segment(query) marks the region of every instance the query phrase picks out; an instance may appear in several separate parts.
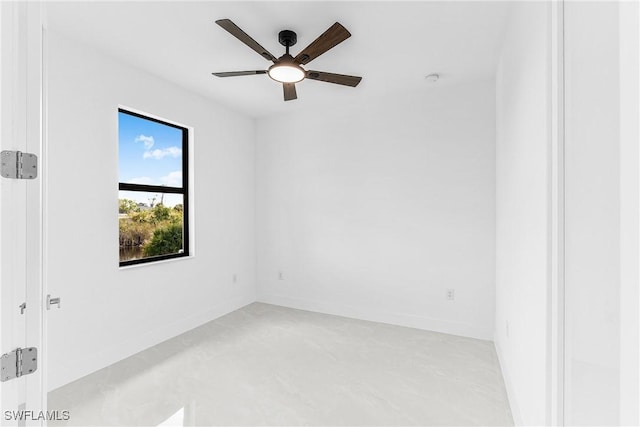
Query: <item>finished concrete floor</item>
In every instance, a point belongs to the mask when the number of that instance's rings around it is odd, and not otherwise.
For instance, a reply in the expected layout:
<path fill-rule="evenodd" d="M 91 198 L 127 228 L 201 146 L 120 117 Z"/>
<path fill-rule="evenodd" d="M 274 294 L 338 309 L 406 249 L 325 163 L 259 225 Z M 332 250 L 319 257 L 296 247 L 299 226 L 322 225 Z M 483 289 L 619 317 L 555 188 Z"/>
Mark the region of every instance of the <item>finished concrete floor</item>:
<path fill-rule="evenodd" d="M 494 347 L 491 342 L 433 332 L 304 311 L 259 303 L 255 303 L 160 344 L 49 393 L 49 410 L 69 410 L 71 418 L 68 422 L 51 422 L 50 425 L 186 426 L 223 425 L 514 425 Z"/>

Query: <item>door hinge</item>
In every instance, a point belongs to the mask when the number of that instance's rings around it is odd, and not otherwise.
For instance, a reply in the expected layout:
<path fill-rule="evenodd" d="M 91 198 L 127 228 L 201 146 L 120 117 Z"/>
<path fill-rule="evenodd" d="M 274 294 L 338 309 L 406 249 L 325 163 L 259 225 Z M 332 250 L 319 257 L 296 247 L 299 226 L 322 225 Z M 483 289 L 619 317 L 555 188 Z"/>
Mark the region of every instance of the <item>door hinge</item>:
<path fill-rule="evenodd" d="M 4 354 L 0 357 L 0 364 L 1 368 L 0 372 L 0 381 L 3 382 L 26 375 L 33 373 L 37 370 L 37 348 L 33 347 L 28 348 L 18 348 L 8 353 Z"/>
<path fill-rule="evenodd" d="M 37 156 L 34 154 L 17 151 L 2 151 L 0 154 L 0 176 L 11 179 L 35 179 L 37 176 Z"/>

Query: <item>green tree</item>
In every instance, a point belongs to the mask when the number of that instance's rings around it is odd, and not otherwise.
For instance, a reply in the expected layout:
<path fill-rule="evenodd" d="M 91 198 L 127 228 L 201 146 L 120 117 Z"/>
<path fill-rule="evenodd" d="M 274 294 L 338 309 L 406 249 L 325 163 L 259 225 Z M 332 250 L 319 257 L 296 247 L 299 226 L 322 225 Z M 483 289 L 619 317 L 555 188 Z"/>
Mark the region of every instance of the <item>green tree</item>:
<path fill-rule="evenodd" d="M 128 199 L 119 199 L 119 213 L 122 214 L 128 214 L 132 212 L 139 212 L 140 210 L 136 202 L 132 200 Z"/>
<path fill-rule="evenodd" d="M 164 221 L 166 221 L 170 219 L 171 209 L 167 207 L 166 207 L 162 204 L 157 204 L 152 208 L 152 212 L 153 220 L 156 223 L 160 223 Z"/>
<path fill-rule="evenodd" d="M 146 244 L 144 246 L 143 252 L 145 256 L 156 256 L 168 254 L 178 253 L 182 248 L 183 239 L 182 238 L 183 232 L 181 224 L 173 223 L 166 227 L 158 228 L 153 232 L 153 236 L 150 241 Z"/>
<path fill-rule="evenodd" d="M 152 212 L 148 210 L 144 211 L 142 211 L 134 212 L 129 214 L 130 219 L 134 222 L 141 223 L 151 223 L 152 221 Z"/>

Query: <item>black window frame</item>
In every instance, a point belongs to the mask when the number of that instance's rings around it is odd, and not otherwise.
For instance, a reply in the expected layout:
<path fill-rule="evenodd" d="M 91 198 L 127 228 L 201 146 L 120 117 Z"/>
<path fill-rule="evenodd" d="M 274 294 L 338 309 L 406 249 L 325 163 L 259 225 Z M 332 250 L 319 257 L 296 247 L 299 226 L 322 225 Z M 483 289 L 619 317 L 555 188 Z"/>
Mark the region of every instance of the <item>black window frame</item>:
<path fill-rule="evenodd" d="M 157 185 L 149 185 L 126 183 L 119 182 L 119 191 L 133 191 L 163 193 L 182 194 L 183 198 L 183 251 L 179 253 L 155 256 L 125 261 L 119 261 L 119 267 L 142 264 L 171 259 L 180 258 L 189 256 L 189 237 L 190 233 L 189 218 L 189 129 L 185 127 L 159 119 L 151 117 L 122 108 L 118 108 L 118 113 L 122 113 L 168 126 L 178 129 L 182 132 L 182 187 L 173 187 Z"/>

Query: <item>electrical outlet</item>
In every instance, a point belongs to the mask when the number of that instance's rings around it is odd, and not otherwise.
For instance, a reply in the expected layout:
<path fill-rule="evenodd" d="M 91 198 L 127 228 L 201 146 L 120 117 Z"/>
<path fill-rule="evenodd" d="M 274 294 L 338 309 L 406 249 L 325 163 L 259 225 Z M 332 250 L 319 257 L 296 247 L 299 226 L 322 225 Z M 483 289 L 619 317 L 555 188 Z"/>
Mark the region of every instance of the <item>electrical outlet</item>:
<path fill-rule="evenodd" d="M 454 300 L 455 298 L 455 293 L 454 289 L 447 289 L 446 294 L 446 299 L 449 300 Z"/>
<path fill-rule="evenodd" d="M 279 271 L 278 274 L 278 280 L 284 280 L 284 275 L 282 271 Z"/>

